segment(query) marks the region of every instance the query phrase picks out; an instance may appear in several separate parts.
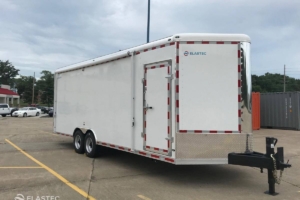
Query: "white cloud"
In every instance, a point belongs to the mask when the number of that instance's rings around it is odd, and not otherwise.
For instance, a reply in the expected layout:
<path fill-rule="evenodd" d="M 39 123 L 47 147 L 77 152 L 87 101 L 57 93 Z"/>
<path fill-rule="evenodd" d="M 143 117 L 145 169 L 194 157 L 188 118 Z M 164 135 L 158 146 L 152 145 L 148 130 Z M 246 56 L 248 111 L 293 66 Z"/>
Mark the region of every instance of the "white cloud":
<path fill-rule="evenodd" d="M 39 72 L 45 69 L 53 71 L 60 67 L 77 62 L 141 44 L 146 42 L 147 0 L 134 0 L 94 1 L 90 0 L 84 1 L 46 1 L 30 0 L 26 1 L 18 0 L 14 1 L 2 0 L 0 4 L 0 24 L 1 28 L 0 37 L 0 59 L 5 60 L 9 59 L 17 68 L 21 69 L 21 74 L 30 75 L 34 71 Z M 255 0 L 251 1 L 231 0 L 225 1 L 213 0 L 209 1 L 191 0 L 180 0 L 176 1 L 168 0 L 151 0 L 151 19 L 150 40 L 156 40 L 176 33 L 189 32 L 242 33 L 248 34 L 252 40 L 252 64 L 254 73 L 261 74 L 269 70 L 273 71 L 280 70 L 285 63 L 288 67 L 299 69 L 300 41 L 298 34 L 300 30 L 300 1 L 293 0 L 287 1 L 281 0 L 277 1 L 269 0 L 261 1 Z M 291 73 L 290 75 L 300 78 L 300 73 Z"/>

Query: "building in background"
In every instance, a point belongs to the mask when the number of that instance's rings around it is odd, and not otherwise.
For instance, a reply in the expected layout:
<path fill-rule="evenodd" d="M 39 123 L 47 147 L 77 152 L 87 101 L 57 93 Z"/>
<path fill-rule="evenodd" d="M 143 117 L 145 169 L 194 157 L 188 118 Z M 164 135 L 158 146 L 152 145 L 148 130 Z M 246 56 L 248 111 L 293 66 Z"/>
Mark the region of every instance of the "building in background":
<path fill-rule="evenodd" d="M 10 105 L 11 106 L 19 106 L 20 101 L 20 97 L 16 92 L 12 91 L 9 85 L 5 85 L 1 84 L 0 87 L 0 103 L 6 103 Z"/>

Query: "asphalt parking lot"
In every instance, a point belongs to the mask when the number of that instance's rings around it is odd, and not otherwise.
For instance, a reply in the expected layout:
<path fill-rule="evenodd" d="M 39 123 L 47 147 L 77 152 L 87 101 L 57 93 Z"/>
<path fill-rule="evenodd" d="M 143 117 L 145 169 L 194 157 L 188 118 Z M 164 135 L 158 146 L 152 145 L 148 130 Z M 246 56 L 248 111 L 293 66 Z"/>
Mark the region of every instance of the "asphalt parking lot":
<path fill-rule="evenodd" d="M 87 199 L 84 195 L 89 195 L 89 199 L 134 199 L 138 200 L 161 199 L 242 199 L 300 199 L 300 131 L 291 131 L 264 129 L 254 132 L 254 147 L 256 151 L 265 152 L 265 136 L 277 137 L 279 141 L 277 146 L 285 146 L 285 160 L 289 159 L 293 167 L 284 171 L 282 182 L 276 189 L 279 195 L 273 196 L 264 194 L 268 187 L 266 170 L 262 175 L 259 169 L 247 167 L 225 165 L 213 166 L 178 166 L 153 160 L 136 155 L 111 149 L 101 148 L 99 157 L 92 159 L 74 152 L 72 145 L 72 138 L 54 134 L 52 132 L 53 119 L 46 116 L 24 118 L 0 117 L 0 199 L 6 200 L 13 199 L 18 195 L 34 199 L 43 197 L 47 199 Z"/>

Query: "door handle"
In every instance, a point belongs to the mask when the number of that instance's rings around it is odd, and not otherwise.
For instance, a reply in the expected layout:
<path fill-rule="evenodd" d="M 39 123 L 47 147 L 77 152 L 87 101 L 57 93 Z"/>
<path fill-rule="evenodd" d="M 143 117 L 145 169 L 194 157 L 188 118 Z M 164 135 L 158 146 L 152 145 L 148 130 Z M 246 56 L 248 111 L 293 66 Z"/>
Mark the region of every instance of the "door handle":
<path fill-rule="evenodd" d="M 146 105 L 148 106 L 144 107 L 144 109 L 153 109 L 153 107 Z"/>

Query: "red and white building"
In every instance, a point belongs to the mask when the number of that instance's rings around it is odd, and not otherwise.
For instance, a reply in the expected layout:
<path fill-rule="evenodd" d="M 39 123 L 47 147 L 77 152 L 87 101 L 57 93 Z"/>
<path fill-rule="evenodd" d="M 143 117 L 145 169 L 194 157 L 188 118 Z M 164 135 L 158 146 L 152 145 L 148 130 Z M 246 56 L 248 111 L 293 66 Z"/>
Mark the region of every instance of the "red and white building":
<path fill-rule="evenodd" d="M 6 103 L 10 105 L 11 106 L 17 105 L 17 106 L 19 105 L 20 97 L 19 95 L 10 89 L 10 86 L 6 85 L 0 85 L 0 103 Z M 17 103 L 14 104 L 15 100 L 14 102 L 15 99 Z"/>

